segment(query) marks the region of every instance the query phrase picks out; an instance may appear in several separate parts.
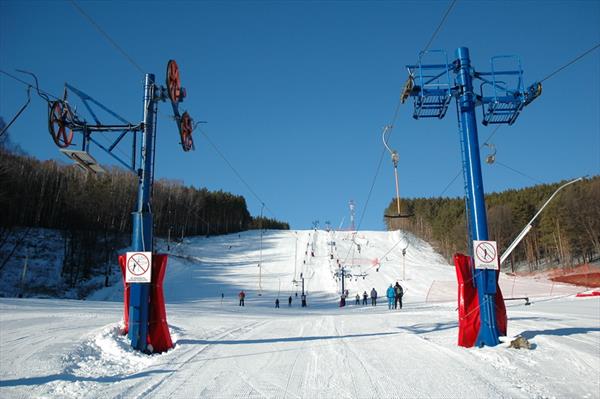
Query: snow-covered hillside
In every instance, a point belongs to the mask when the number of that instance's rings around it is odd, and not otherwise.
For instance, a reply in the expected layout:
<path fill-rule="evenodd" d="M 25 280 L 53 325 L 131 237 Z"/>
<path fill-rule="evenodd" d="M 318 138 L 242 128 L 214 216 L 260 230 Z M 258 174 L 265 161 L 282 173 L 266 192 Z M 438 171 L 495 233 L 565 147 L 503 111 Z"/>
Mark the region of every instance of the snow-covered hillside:
<path fill-rule="evenodd" d="M 111 397 L 296 398 L 493 397 L 600 397 L 600 298 L 574 298 L 572 289 L 542 281 L 501 277 L 507 282 L 536 297 L 530 307 L 520 301 L 508 302 L 509 336 L 503 344 L 493 348 L 467 349 L 456 346 L 457 326 L 455 271 L 425 242 L 400 232 L 330 232 L 320 231 L 267 231 L 261 239 L 259 231 L 209 238 L 195 237 L 171 247 L 165 286 L 168 320 L 176 347 L 167 353 L 148 356 L 131 351 L 125 337 L 118 336 L 118 323 L 122 315 L 122 284 L 98 291 L 86 301 L 39 299 L 0 299 L 0 397 L 56 397 L 89 398 Z M 403 310 L 389 310 L 382 301 L 375 307 L 354 304 L 354 295 L 376 288 L 382 298 L 388 285 L 400 281 L 406 292 Z M 345 308 L 339 308 L 340 282 L 334 276 L 340 263 L 354 276 L 345 282 L 351 298 Z M 533 350 L 508 349 L 508 339 L 519 334 L 530 340 Z M 308 293 L 308 308 L 301 308 L 299 301 L 301 273 Z M 247 293 L 246 307 L 237 306 L 237 294 L 241 289 Z M 279 296 L 282 308 L 273 308 Z"/>

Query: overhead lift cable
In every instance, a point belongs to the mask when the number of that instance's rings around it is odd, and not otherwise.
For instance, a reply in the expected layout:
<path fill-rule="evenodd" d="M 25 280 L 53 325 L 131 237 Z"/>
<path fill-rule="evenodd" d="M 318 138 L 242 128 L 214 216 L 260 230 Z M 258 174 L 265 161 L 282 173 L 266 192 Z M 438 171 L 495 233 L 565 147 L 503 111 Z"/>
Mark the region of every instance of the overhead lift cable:
<path fill-rule="evenodd" d="M 258 195 L 255 191 L 247 182 L 227 158 L 220 150 L 203 129 L 198 129 L 215 151 L 225 162 L 238 178 L 246 187 L 265 209 L 270 212 L 273 217 L 277 218 L 275 214 Z"/>
<path fill-rule="evenodd" d="M 544 78 L 540 80 L 540 83 L 542 83 L 555 75 L 564 69 L 575 63 L 588 54 L 600 47 L 600 43 L 599 43 L 594 46 L 575 58 L 551 73 Z"/>
<path fill-rule="evenodd" d="M 21 83 L 30 88 L 35 88 L 39 96 L 46 100 L 46 101 L 50 102 L 49 97 L 55 100 L 59 100 L 59 98 L 39 88 L 38 84 L 37 79 L 34 75 L 29 72 L 21 70 L 17 71 L 25 73 L 32 75 L 36 81 L 36 85 L 33 85 L 9 73 L 5 71 L 0 69 L 0 72 L 16 81 Z"/>
<path fill-rule="evenodd" d="M 4 135 L 8 130 L 9 128 L 23 112 L 27 107 L 31 100 L 30 92 L 32 88 L 36 88 L 37 94 L 49 104 L 51 103 L 49 97 L 57 98 L 51 95 L 44 91 L 39 88 L 39 83 L 37 77 L 33 73 L 23 70 L 18 69 L 17 71 L 22 73 L 27 74 L 32 76 L 35 82 L 35 86 L 20 79 L 11 74 L 4 71 L 0 69 L 0 72 L 27 86 L 27 101 L 20 109 L 17 113 L 11 120 L 0 132 L 0 137 Z"/>
<path fill-rule="evenodd" d="M 95 22 L 95 20 L 80 7 L 75 0 L 69 0 L 75 9 L 92 24 L 105 39 L 125 57 L 131 65 L 133 65 L 140 73 L 144 74 L 144 71 L 135 61 L 116 41 L 112 39 L 108 33 L 101 28 L 99 24 Z"/>
<path fill-rule="evenodd" d="M 364 206 L 362 210 L 358 225 L 356 230 L 358 231 L 364 218 L 380 169 L 386 151 L 385 147 L 381 153 L 373 180 Z M 434 40 L 441 29 L 457 0 L 453 0 L 448 7 L 438 25 L 432 34 L 424 49 L 425 52 Z M 388 124 L 390 131 L 390 136 L 398 116 L 399 110 L 402 103 L 404 102 L 403 95 L 406 91 L 406 85 L 403 85 L 402 89 L 401 89 L 398 101 L 395 108 L 391 123 Z M 348 259 L 350 252 L 349 250 L 346 256 L 344 262 Z"/>

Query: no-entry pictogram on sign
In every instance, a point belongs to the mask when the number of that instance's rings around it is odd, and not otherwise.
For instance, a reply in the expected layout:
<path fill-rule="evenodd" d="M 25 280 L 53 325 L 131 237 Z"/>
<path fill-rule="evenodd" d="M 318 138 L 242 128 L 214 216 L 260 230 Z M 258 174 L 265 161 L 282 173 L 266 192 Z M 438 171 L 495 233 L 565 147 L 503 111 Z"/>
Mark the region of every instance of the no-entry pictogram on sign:
<path fill-rule="evenodd" d="M 126 252 L 126 283 L 150 283 L 151 281 L 152 252 Z"/>
<path fill-rule="evenodd" d="M 473 242 L 475 269 L 491 269 L 498 270 L 499 268 L 497 245 L 496 241 L 484 241 L 474 240 Z"/>

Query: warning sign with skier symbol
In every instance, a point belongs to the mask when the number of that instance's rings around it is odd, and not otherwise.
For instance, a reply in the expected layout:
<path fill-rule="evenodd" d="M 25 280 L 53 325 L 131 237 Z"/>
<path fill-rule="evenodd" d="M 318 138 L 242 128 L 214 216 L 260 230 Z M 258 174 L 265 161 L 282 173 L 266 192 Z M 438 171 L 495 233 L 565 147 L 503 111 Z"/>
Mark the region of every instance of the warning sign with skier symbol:
<path fill-rule="evenodd" d="M 497 245 L 496 241 L 485 241 L 473 240 L 474 255 L 475 267 L 477 269 L 491 269 L 498 270 L 499 268 Z"/>
<path fill-rule="evenodd" d="M 126 283 L 151 283 L 151 276 L 152 252 L 127 252 L 126 257 Z"/>

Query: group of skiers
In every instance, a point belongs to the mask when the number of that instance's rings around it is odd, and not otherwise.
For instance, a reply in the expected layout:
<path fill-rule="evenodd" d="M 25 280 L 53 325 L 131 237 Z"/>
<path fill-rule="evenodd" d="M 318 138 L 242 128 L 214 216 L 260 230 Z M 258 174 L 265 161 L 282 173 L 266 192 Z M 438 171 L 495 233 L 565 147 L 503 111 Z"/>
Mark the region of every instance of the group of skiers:
<path fill-rule="evenodd" d="M 306 307 L 306 295 L 302 294 L 304 295 L 301 295 L 301 299 L 302 307 Z M 292 305 L 292 298 L 291 294 L 288 298 L 288 307 L 291 307 Z M 279 304 L 280 304 L 279 298 L 276 298 L 275 303 L 275 308 L 280 308 Z M 296 292 L 296 296 L 298 296 L 297 294 Z"/>
<path fill-rule="evenodd" d="M 391 283 L 386 292 L 386 296 L 388 299 L 388 309 L 396 309 L 398 308 L 402 309 L 402 298 L 404 294 L 404 291 L 401 285 L 397 281 L 394 287 Z"/>
<path fill-rule="evenodd" d="M 246 293 L 242 290 L 241 290 L 238 295 L 239 301 L 239 306 L 245 307 L 245 303 Z M 301 298 L 301 304 L 302 308 L 307 306 L 306 295 L 302 293 Z M 288 299 L 288 307 L 292 307 L 292 296 L 290 295 Z M 278 297 L 275 301 L 275 307 L 278 308 L 280 307 L 280 302 Z M 221 296 L 221 303 L 223 303 L 224 297 L 224 293 L 222 293 Z M 296 297 L 298 296 L 297 292 L 296 294 L 295 293 Z"/>
<path fill-rule="evenodd" d="M 371 301 L 371 305 L 376 307 L 377 297 L 378 294 L 374 287 L 370 293 Z M 340 303 L 340 307 L 341 307 L 345 306 L 346 302 L 346 298 L 348 298 L 349 294 L 348 290 L 345 290 L 343 294 L 341 296 Z M 362 303 L 363 305 L 367 305 L 369 296 L 365 290 L 362 295 Z M 358 292 L 355 297 L 355 305 L 359 305 L 360 303 L 360 296 Z"/>
<path fill-rule="evenodd" d="M 390 285 L 386 292 L 386 296 L 388 299 L 388 305 L 389 309 L 395 309 L 399 308 L 402 309 L 402 298 L 404 294 L 404 291 L 401 285 L 397 281 L 395 285 L 390 284 Z M 371 303 L 372 306 L 376 306 L 377 302 L 378 294 L 375 288 L 372 288 L 370 293 Z M 341 296 L 340 303 L 340 307 L 346 306 L 346 300 L 349 294 L 347 289 Z M 365 290 L 362 295 L 362 305 L 367 305 L 369 296 Z M 361 297 L 358 292 L 355 297 L 355 305 L 359 305 L 361 302 Z"/>
<path fill-rule="evenodd" d="M 388 300 L 388 309 L 402 309 L 402 300 L 404 293 L 403 288 L 397 281 L 395 285 L 390 284 L 390 285 L 386 291 L 386 296 Z M 377 302 L 378 294 L 375 288 L 372 288 L 370 293 L 371 303 L 372 306 L 376 306 Z M 346 298 L 348 298 L 349 294 L 348 290 L 345 290 L 341 297 L 339 306 L 342 307 L 346 305 Z M 245 306 L 245 300 L 246 294 L 243 290 L 238 294 L 239 302 L 239 306 Z M 362 295 L 362 305 L 367 305 L 369 296 L 365 290 Z M 355 304 L 359 306 L 361 297 L 357 292 L 355 299 Z M 302 294 L 302 307 L 306 307 L 306 295 Z M 288 299 L 288 307 L 292 307 L 292 296 L 290 295 Z M 279 308 L 280 302 L 278 297 L 275 301 L 275 307 Z M 222 301 L 224 297 L 224 294 L 222 294 Z"/>

